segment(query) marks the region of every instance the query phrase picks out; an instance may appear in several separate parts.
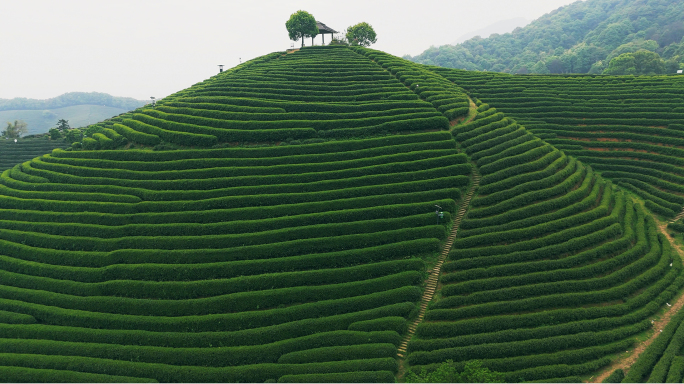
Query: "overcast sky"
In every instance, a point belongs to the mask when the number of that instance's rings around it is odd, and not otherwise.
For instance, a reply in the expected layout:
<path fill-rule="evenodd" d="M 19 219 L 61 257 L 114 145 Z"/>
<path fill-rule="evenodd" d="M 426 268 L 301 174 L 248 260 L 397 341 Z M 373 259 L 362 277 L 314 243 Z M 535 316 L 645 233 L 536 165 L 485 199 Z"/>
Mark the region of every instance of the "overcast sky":
<path fill-rule="evenodd" d="M 432 45 L 448 44 L 465 33 L 485 27 L 497 21 L 519 17 L 531 20 L 576 0 L 347 0 L 340 1 L 312 0 L 11 0 L 0 0 L 0 13 L 3 17 L 0 35 L 0 98 L 26 97 L 43 99 L 74 91 L 107 93 L 140 99 L 161 98 L 205 79 L 218 72 L 218 63 L 233 67 L 243 61 L 272 52 L 286 50 L 291 44 L 284 24 L 291 14 L 301 9 L 313 14 L 317 20 L 340 32 L 352 25 L 364 21 L 372 25 L 378 36 L 378 42 L 371 47 L 399 56 L 407 54 L 417 55 Z M 322 43 L 318 36 L 315 44 Z"/>

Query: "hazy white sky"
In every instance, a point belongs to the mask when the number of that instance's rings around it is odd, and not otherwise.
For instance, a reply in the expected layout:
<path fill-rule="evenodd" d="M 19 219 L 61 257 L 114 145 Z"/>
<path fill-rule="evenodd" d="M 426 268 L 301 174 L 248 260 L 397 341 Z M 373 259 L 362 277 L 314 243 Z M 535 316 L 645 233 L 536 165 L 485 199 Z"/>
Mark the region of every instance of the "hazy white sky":
<path fill-rule="evenodd" d="M 463 34 L 505 19 L 524 17 L 531 20 L 576 0 L 363 0 L 327 1 L 323 0 L 0 0 L 0 13 L 3 17 L 0 35 L 0 98 L 51 98 L 70 91 L 101 92 L 140 99 L 161 98 L 205 79 L 218 72 L 218 63 L 230 68 L 243 61 L 272 52 L 286 50 L 291 44 L 285 26 L 290 15 L 300 9 L 305 10 L 330 27 L 341 32 L 347 27 L 363 21 L 373 25 L 379 39 L 372 47 L 398 56 L 419 54 L 431 45 L 447 44 Z"/>

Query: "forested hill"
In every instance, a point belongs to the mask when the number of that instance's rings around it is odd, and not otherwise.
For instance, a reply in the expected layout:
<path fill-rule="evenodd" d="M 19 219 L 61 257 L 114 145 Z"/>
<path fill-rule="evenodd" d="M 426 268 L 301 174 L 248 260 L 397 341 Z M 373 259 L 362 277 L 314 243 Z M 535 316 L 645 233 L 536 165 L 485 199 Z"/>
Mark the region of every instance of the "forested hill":
<path fill-rule="evenodd" d="M 41 100 L 37 99 L 18 98 L 8 99 L 0 99 L 0 111 L 13 110 L 40 110 L 60 108 L 79 105 L 97 105 L 131 110 L 146 104 L 146 101 L 138 100 L 128 97 L 117 97 L 104 93 L 92 92 L 88 93 L 84 92 L 69 92 L 53 98 Z"/>
<path fill-rule="evenodd" d="M 621 55 L 643 50 L 657 53 L 661 59 L 655 70 L 648 69 L 643 73 L 668 73 L 680 68 L 684 59 L 684 2 L 668 0 L 589 0 L 579 1 L 551 12 L 534 21 L 525 27 L 503 35 L 493 35 L 486 39 L 475 37 L 461 44 L 432 47 L 416 57 L 403 57 L 415 62 L 451 68 L 516 73 L 601 73 L 608 69 L 611 60 Z M 625 74 L 641 74 L 639 65 L 627 64 Z M 625 55 L 623 62 L 635 59 Z"/>

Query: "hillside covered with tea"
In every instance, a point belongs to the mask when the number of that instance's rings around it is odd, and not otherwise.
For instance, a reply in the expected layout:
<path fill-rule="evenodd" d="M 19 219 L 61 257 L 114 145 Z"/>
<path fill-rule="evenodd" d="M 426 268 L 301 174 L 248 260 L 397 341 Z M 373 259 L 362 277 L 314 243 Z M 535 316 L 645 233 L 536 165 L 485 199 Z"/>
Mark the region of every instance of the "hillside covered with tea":
<path fill-rule="evenodd" d="M 618 181 L 599 176 L 603 170 L 561 148 L 523 115 L 500 109 L 474 86 L 444 73 L 369 48 L 330 46 L 267 54 L 145 107 L 89 127 L 89 136 L 70 150 L 59 149 L 6 169 L 0 176 L 0 368 L 9 381 L 331 382 L 390 382 L 451 359 L 459 369 L 475 358 L 510 382 L 578 380 L 608 365 L 616 353 L 632 348 L 636 335 L 650 329 L 650 319 L 684 285 L 681 262 L 649 212 L 627 195 Z"/>

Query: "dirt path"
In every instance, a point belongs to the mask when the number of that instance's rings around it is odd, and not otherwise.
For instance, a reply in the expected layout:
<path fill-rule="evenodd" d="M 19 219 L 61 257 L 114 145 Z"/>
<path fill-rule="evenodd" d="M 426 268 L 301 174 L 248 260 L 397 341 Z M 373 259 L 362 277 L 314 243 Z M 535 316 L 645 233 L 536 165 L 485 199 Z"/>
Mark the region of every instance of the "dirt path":
<path fill-rule="evenodd" d="M 466 124 L 472 121 L 477 115 L 477 106 L 472 100 L 469 96 L 468 99 L 470 104 L 470 108 L 469 113 L 471 115 L 470 117 L 464 116 L 455 119 L 450 121 L 450 126 L 452 130 L 454 126 L 461 124 Z"/>
<path fill-rule="evenodd" d="M 590 380 L 594 383 L 600 383 L 606 378 L 615 370 L 620 368 L 626 371 L 633 365 L 639 356 L 656 338 L 660 333 L 659 331 L 663 329 L 670 321 L 671 317 L 679 311 L 684 305 L 684 294 L 678 298 L 678 299 L 659 319 L 653 322 L 653 327 L 654 333 L 645 341 L 641 343 L 627 356 L 619 359 L 615 361 L 609 366 L 598 376 Z M 667 224 L 660 221 L 654 218 L 661 233 L 663 233 L 670 243 L 673 249 L 678 253 L 680 257 L 684 259 L 684 251 L 678 247 L 672 238 L 668 234 L 666 230 Z"/>

